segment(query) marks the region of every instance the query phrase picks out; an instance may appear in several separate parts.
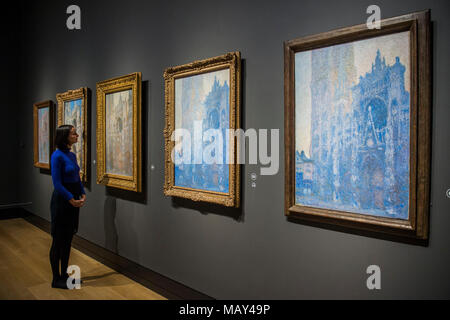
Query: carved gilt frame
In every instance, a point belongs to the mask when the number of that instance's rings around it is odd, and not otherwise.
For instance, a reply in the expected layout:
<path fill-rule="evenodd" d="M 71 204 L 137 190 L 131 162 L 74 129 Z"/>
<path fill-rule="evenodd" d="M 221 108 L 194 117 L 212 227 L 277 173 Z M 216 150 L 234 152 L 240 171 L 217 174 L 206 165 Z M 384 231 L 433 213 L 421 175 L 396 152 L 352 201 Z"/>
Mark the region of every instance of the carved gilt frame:
<path fill-rule="evenodd" d="M 429 10 L 381 20 L 381 29 L 368 29 L 366 24 L 336 30 L 285 42 L 284 46 L 285 94 L 285 214 L 288 218 L 317 226 L 350 232 L 367 234 L 376 237 L 387 238 L 391 240 L 426 245 L 429 232 L 430 186 L 431 126 L 431 88 L 430 65 L 431 55 L 430 36 L 430 12 Z M 409 213 L 408 220 L 396 219 L 307 206 L 296 204 L 295 197 L 295 172 L 296 168 L 295 153 L 295 53 L 379 36 L 392 34 L 405 31 L 410 31 L 410 92 L 410 142 L 409 157 L 410 161 L 409 188 Z"/>
<path fill-rule="evenodd" d="M 140 72 L 130 74 L 97 83 L 96 87 L 97 101 L 97 183 L 112 187 L 138 192 L 142 191 L 142 178 L 141 176 L 142 168 L 141 147 L 142 149 L 141 100 L 142 89 L 141 76 Z M 133 153 L 132 157 L 133 161 L 133 173 L 131 177 L 127 176 L 112 174 L 106 172 L 106 141 L 105 132 L 106 108 L 105 99 L 107 94 L 115 93 L 132 89 L 133 105 Z"/>
<path fill-rule="evenodd" d="M 63 93 L 60 93 L 56 95 L 57 102 L 58 106 L 58 116 L 57 125 L 59 126 L 65 124 L 64 114 L 64 110 L 65 102 L 81 99 L 82 103 L 81 105 L 82 111 L 82 132 L 77 132 L 83 139 L 82 150 L 83 148 L 83 155 L 82 164 L 80 168 L 80 177 L 81 181 L 86 182 L 88 176 L 87 171 L 89 167 L 87 163 L 88 158 L 87 153 L 89 149 L 88 132 L 89 125 L 88 123 L 89 119 L 88 112 L 88 92 L 86 87 L 84 87 L 74 90 L 69 90 Z"/>
<path fill-rule="evenodd" d="M 51 155 L 53 151 L 54 140 L 54 103 L 50 99 L 46 101 L 40 102 L 33 105 L 33 125 L 34 133 L 33 138 L 34 162 L 34 166 L 38 168 L 50 170 L 51 166 Z M 49 162 L 45 163 L 39 162 L 39 132 L 38 113 L 40 108 L 49 108 Z"/>
<path fill-rule="evenodd" d="M 170 140 L 175 128 L 175 80 L 182 78 L 225 69 L 230 69 L 230 129 L 236 130 L 240 128 L 240 91 L 241 63 L 240 52 L 232 52 L 221 56 L 197 61 L 187 64 L 166 69 L 164 73 L 165 85 L 165 127 L 164 131 L 165 143 L 165 174 L 164 195 L 185 198 L 195 201 L 200 201 L 213 203 L 229 207 L 240 207 L 240 167 L 237 163 L 237 154 L 238 142 L 236 137 L 230 137 L 231 140 L 229 145 L 230 159 L 234 159 L 229 166 L 229 192 L 225 193 L 175 186 L 175 166 L 171 159 L 171 155 L 175 142 Z"/>

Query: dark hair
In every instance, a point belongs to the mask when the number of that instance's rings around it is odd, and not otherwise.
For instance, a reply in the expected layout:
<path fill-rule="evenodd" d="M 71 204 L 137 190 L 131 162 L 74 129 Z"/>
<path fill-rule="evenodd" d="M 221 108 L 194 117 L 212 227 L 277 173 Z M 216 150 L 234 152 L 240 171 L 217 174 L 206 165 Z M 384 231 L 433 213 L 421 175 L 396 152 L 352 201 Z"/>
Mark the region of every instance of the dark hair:
<path fill-rule="evenodd" d="M 68 143 L 68 139 L 70 132 L 73 127 L 72 125 L 60 125 L 56 130 L 55 140 L 55 144 L 58 149 L 67 149 Z"/>

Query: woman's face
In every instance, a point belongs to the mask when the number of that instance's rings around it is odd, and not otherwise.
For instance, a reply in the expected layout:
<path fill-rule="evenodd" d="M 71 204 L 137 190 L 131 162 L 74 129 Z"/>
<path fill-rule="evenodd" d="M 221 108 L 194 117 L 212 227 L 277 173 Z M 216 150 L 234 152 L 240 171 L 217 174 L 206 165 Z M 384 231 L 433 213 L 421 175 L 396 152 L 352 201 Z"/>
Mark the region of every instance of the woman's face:
<path fill-rule="evenodd" d="M 68 142 L 69 146 L 74 145 L 72 144 L 77 143 L 78 139 L 78 133 L 76 131 L 75 127 L 72 127 L 69 134 L 68 138 Z"/>

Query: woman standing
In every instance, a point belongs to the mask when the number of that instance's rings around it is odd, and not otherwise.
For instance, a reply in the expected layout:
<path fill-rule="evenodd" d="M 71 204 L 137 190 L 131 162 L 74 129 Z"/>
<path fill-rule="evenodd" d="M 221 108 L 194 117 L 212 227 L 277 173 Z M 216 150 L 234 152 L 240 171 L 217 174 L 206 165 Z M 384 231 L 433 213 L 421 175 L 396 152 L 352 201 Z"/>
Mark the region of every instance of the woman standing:
<path fill-rule="evenodd" d="M 62 125 L 57 128 L 56 132 L 55 143 L 57 150 L 51 155 L 51 171 L 54 188 L 51 201 L 51 234 L 53 239 L 50 251 L 50 260 L 53 276 L 52 287 L 57 288 L 68 289 L 67 284 L 68 275 L 67 271 L 73 235 L 78 231 L 79 212 L 79 208 L 83 206 L 85 202 L 85 191 L 80 179 L 79 173 L 80 169 L 77 163 L 76 157 L 74 153 L 70 151 L 72 145 L 78 141 L 78 135 L 74 126 L 68 125 Z M 61 261 L 61 274 L 58 268 Z"/>

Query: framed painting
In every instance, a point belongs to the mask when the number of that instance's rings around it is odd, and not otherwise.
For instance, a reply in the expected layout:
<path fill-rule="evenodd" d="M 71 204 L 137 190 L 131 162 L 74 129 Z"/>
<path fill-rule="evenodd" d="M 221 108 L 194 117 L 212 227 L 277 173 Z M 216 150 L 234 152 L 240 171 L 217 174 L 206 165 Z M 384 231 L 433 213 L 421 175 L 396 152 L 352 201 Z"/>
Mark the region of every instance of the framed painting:
<path fill-rule="evenodd" d="M 97 183 L 116 188 L 128 190 L 136 192 L 141 192 L 141 173 L 142 169 L 141 148 L 142 141 L 141 130 L 141 73 L 137 72 L 132 74 L 100 82 L 96 84 L 97 102 Z"/>
<path fill-rule="evenodd" d="M 54 109 L 53 102 L 49 100 L 49 101 L 40 102 L 33 105 L 33 113 L 34 135 L 34 166 L 43 169 L 50 169 L 50 159 L 53 148 L 54 114 Z"/>
<path fill-rule="evenodd" d="M 58 120 L 57 122 L 58 126 L 66 124 L 74 125 L 79 136 L 78 142 L 72 146 L 72 150 L 75 154 L 80 168 L 80 175 L 81 181 L 86 182 L 87 180 L 87 163 L 88 141 L 87 130 L 88 126 L 87 93 L 87 88 L 79 88 L 81 89 L 71 90 L 56 95 L 58 106 Z"/>
<path fill-rule="evenodd" d="M 368 29 L 365 24 L 284 42 L 285 62 L 285 214 L 291 218 L 304 220 L 324 226 L 338 226 L 347 229 L 365 230 L 378 235 L 393 235 L 395 239 L 426 240 L 428 236 L 430 177 L 431 112 L 430 45 L 429 11 L 423 11 L 381 21 L 381 29 Z"/>
<path fill-rule="evenodd" d="M 165 179 L 164 192 L 166 196 L 182 197 L 195 201 L 201 201 L 219 204 L 229 207 L 240 207 L 240 170 L 236 155 L 238 141 L 233 133 L 240 127 L 240 73 L 241 63 L 239 51 L 220 56 L 166 69 L 164 73 L 165 86 L 166 125 L 164 130 L 165 140 Z"/>

